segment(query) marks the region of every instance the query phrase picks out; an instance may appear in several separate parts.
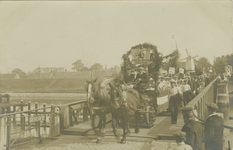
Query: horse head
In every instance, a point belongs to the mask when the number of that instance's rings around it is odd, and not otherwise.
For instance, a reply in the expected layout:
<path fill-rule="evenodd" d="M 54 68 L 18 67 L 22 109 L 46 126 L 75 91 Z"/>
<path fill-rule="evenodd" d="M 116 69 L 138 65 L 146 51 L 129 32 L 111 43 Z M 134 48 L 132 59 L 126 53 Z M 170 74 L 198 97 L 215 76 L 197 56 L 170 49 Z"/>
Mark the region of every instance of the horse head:
<path fill-rule="evenodd" d="M 110 100 L 112 105 L 115 110 L 116 110 L 121 107 L 124 101 L 123 90 L 124 90 L 122 86 L 117 87 L 113 85 L 110 83 L 109 82 L 110 90 L 109 92 L 110 96 Z"/>
<path fill-rule="evenodd" d="M 96 77 L 96 79 L 92 80 L 94 81 L 85 79 L 87 83 L 85 87 L 85 89 L 87 93 L 87 99 L 88 103 L 93 103 L 95 95 L 95 94 L 97 91 L 97 82 L 96 84 L 97 79 Z"/>

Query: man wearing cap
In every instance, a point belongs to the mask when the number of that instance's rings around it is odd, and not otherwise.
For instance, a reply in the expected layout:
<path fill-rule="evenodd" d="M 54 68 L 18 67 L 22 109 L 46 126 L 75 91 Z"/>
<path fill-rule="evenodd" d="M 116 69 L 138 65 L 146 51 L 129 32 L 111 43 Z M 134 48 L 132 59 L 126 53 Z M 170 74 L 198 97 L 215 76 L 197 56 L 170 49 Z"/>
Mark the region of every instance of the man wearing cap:
<path fill-rule="evenodd" d="M 186 133 L 181 131 L 178 131 L 173 133 L 173 137 L 175 138 L 177 145 L 177 149 L 175 150 L 193 150 L 191 146 L 184 143 L 184 142 L 186 138 L 185 139 Z"/>
<path fill-rule="evenodd" d="M 181 109 L 183 114 L 183 118 L 185 123 L 181 131 L 182 131 L 186 133 L 186 140 L 184 142 L 189 145 L 194 149 L 192 150 L 202 150 L 202 144 L 204 136 L 204 127 L 201 123 L 194 120 L 193 115 L 193 111 L 191 107 L 186 107 Z"/>
<path fill-rule="evenodd" d="M 224 126 L 223 122 L 224 122 L 223 118 L 219 116 L 216 113 L 217 108 L 218 110 L 218 106 L 214 103 L 209 103 L 207 104 L 206 104 L 208 109 L 209 117 L 210 118 L 207 118 L 205 125 L 204 134 L 205 132 L 204 144 L 205 142 L 205 150 L 222 150 L 223 148 L 223 132 Z"/>
<path fill-rule="evenodd" d="M 147 84 L 149 79 L 148 75 L 144 72 L 144 68 L 142 67 L 137 68 L 139 69 L 139 72 L 136 77 L 136 81 L 134 82 L 138 82 L 138 87 L 135 87 L 138 89 L 139 93 L 143 93 L 143 89 Z"/>
<path fill-rule="evenodd" d="M 134 76 L 131 72 L 131 68 L 129 67 L 127 67 L 127 72 L 126 76 L 125 74 L 123 78 L 126 84 L 132 83 L 134 80 Z"/>

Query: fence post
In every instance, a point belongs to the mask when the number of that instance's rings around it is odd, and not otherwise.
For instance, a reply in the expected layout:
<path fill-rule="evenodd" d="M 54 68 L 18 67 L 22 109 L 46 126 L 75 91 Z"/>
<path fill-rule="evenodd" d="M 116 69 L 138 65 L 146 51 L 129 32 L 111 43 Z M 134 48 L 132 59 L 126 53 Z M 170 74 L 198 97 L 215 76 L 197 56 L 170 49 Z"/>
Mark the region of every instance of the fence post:
<path fill-rule="evenodd" d="M 13 118 L 13 122 L 15 126 L 16 124 L 16 115 L 14 113 Z M 13 112 L 16 112 L 16 106 L 13 106 Z"/>
<path fill-rule="evenodd" d="M 38 127 L 38 136 L 39 142 L 37 143 L 41 144 L 42 142 L 41 136 L 40 133 L 40 121 L 38 121 L 37 124 L 38 124 L 37 129 Z"/>
<path fill-rule="evenodd" d="M 72 117 L 73 113 L 73 109 L 70 105 L 69 107 L 69 126 L 73 126 L 73 121 Z"/>
<path fill-rule="evenodd" d="M 83 121 L 88 121 L 88 108 L 87 103 L 84 104 L 83 115 Z"/>
<path fill-rule="evenodd" d="M 30 123 L 30 119 L 31 115 L 32 114 L 28 113 L 28 126 Z M 31 101 L 29 101 L 28 104 L 28 110 L 31 110 Z"/>
<path fill-rule="evenodd" d="M 50 121 L 50 125 L 51 123 L 50 128 L 50 137 L 51 139 L 54 133 L 54 120 L 55 112 L 55 108 L 53 104 L 51 106 Z"/>
<path fill-rule="evenodd" d="M 44 128 L 44 132 L 46 132 L 46 115 L 45 113 L 44 115 L 44 122 L 43 120 Z M 43 103 L 43 107 L 45 108 L 47 106 L 45 105 L 47 104 Z M 44 113 L 46 112 L 46 109 L 44 109 L 43 110 Z"/>
<path fill-rule="evenodd" d="M 25 116 L 23 114 L 21 117 L 22 122 L 21 123 L 21 131 L 24 131 L 25 129 Z"/>
<path fill-rule="evenodd" d="M 7 116 L 7 135 L 6 146 L 6 150 L 10 150 L 11 149 L 10 144 L 10 140 L 11 126 L 11 116 Z"/>
<path fill-rule="evenodd" d="M 22 105 L 20 106 L 21 110 L 19 111 L 23 111 L 23 101 L 22 99 L 21 102 Z M 22 124 L 22 113 L 20 113 L 20 124 Z"/>

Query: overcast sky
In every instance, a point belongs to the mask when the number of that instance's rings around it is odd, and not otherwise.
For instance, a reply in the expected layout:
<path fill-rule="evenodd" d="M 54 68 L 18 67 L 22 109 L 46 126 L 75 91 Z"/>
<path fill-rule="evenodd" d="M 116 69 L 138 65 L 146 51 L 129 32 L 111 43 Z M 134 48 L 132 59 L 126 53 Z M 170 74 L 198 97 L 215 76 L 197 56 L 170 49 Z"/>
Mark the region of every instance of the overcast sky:
<path fill-rule="evenodd" d="M 192 56 L 207 57 L 212 64 L 214 57 L 233 53 L 232 22 L 232 4 L 231 0 L 223 2 L 126 2 L 27 2 L 0 2 L 0 72 L 5 73 L 10 72 L 15 68 L 19 68 L 26 72 L 31 71 L 38 67 L 63 67 L 69 70 L 72 68 L 72 63 L 79 59 L 88 67 L 95 63 L 100 63 L 109 67 L 120 64 L 122 54 L 126 53 L 132 46 L 146 42 L 156 45 L 159 51 L 165 55 L 170 53 L 175 50 L 174 41 L 171 35 L 175 36 L 182 59 L 186 57 L 186 47 Z"/>

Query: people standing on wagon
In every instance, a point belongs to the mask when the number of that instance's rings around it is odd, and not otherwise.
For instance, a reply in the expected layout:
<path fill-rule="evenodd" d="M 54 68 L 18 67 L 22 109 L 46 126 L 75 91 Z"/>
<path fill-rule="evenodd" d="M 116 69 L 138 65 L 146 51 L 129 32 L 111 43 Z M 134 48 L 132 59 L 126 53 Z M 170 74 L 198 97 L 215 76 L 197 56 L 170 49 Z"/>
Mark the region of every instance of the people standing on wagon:
<path fill-rule="evenodd" d="M 164 77 L 160 77 L 160 82 L 158 88 L 159 86 L 159 90 L 163 90 L 166 89 L 167 85 L 165 79 L 164 81 Z"/>
<path fill-rule="evenodd" d="M 192 150 L 202 150 L 202 147 L 204 135 L 204 125 L 199 122 L 194 120 L 193 111 L 192 113 L 193 109 L 190 107 L 185 107 L 180 110 L 182 110 L 183 118 L 185 123 L 181 131 L 185 132 L 186 134 L 186 140 L 184 142 L 189 145 L 194 149 Z"/>
<path fill-rule="evenodd" d="M 218 110 L 218 106 L 214 103 L 209 103 L 207 104 L 206 104 L 208 109 L 209 117 L 206 121 L 204 130 L 205 136 L 204 140 L 205 146 L 205 150 L 223 150 L 223 134 L 224 126 L 223 122 L 224 122 L 223 118 L 217 115 L 216 110 Z"/>
<path fill-rule="evenodd" d="M 174 79 L 172 79 L 171 82 L 171 87 L 169 88 L 168 89 L 169 105 L 170 106 L 168 106 L 171 113 L 171 123 L 173 124 L 177 124 L 177 117 L 183 105 L 183 101 L 179 90 Z"/>
<path fill-rule="evenodd" d="M 139 69 L 139 72 L 136 77 L 136 82 L 135 80 L 136 84 L 138 81 L 138 83 L 135 87 L 137 90 L 138 88 L 138 91 L 141 95 L 143 93 L 143 89 L 146 85 L 147 86 L 149 78 L 148 74 L 145 72 L 144 73 L 144 68 L 142 67 L 137 68 Z"/>
<path fill-rule="evenodd" d="M 123 78 L 126 84 L 129 84 L 133 82 L 134 80 L 135 79 L 133 73 L 132 75 L 132 71 L 130 67 L 127 67 L 127 72 L 126 76 L 125 74 Z"/>

